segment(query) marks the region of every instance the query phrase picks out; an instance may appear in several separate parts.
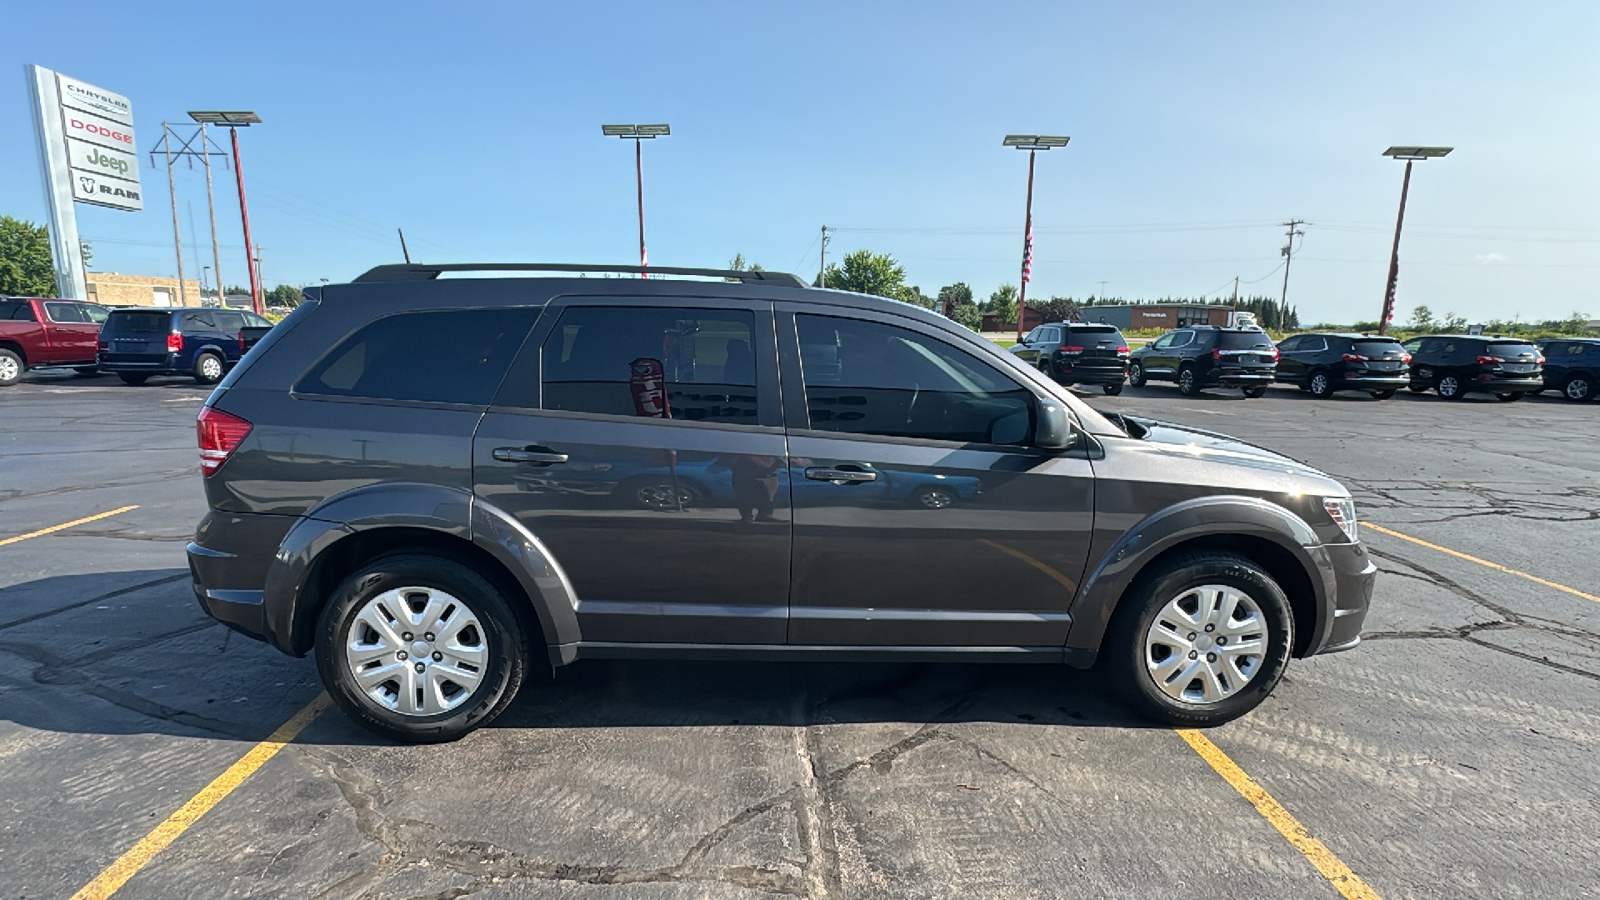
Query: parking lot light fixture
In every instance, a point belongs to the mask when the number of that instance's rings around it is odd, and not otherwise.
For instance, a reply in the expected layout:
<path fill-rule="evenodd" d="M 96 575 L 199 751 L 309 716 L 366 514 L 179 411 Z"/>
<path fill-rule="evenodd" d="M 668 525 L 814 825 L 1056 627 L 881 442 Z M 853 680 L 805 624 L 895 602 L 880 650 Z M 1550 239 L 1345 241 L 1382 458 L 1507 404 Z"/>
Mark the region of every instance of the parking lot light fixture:
<path fill-rule="evenodd" d="M 1066 147 L 1070 140 L 1068 136 L 1034 135 L 1011 134 L 1004 137 L 1003 146 L 1029 151 L 1029 168 L 1025 220 L 1025 235 L 1017 313 L 1017 340 L 1020 344 L 1023 337 L 1023 324 L 1025 319 L 1027 287 L 1031 277 L 1032 236 L 1031 215 L 1031 203 L 1033 188 L 1035 155 L 1037 151 Z"/>
<path fill-rule="evenodd" d="M 1385 334 L 1394 309 L 1398 276 L 1398 250 L 1412 166 L 1415 161 L 1444 157 L 1453 151 L 1454 147 L 1426 146 L 1391 146 L 1382 155 L 1406 162 L 1390 264 L 1378 330 L 1379 335 Z"/>
<path fill-rule="evenodd" d="M 263 312 L 262 295 L 257 261 L 251 251 L 253 244 L 249 222 L 239 145 L 238 129 L 261 123 L 259 115 L 251 111 L 189 111 L 190 118 L 201 125 L 210 124 L 228 128 L 230 131 L 245 243 L 245 248 L 252 292 L 252 308 L 258 315 Z"/>
<path fill-rule="evenodd" d="M 642 183 L 642 140 L 670 136 L 670 126 L 664 122 L 655 124 L 602 124 L 602 135 L 634 140 L 636 148 L 636 172 L 638 199 L 638 212 L 641 267 L 648 267 L 645 237 Z"/>

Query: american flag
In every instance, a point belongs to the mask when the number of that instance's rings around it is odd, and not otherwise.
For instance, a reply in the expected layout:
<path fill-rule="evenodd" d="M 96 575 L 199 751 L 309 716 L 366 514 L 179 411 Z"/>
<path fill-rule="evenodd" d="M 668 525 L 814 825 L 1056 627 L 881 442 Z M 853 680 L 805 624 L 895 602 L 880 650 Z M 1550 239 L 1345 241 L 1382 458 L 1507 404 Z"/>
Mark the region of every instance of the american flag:
<path fill-rule="evenodd" d="M 1030 282 L 1031 270 L 1031 257 L 1033 233 L 1032 228 L 1031 217 L 1027 226 L 1024 250 L 1021 279 L 1024 284 Z"/>

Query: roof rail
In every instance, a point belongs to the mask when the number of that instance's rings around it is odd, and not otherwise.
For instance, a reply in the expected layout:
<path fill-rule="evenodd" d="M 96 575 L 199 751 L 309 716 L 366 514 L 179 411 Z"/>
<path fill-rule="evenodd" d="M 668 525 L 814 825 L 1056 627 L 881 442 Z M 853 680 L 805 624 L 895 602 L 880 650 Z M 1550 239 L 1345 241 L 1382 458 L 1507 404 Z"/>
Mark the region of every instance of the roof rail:
<path fill-rule="evenodd" d="M 535 263 L 421 264 L 405 263 L 376 266 L 354 279 L 354 283 L 391 282 L 433 280 L 444 272 L 560 272 L 583 273 L 589 272 L 714 277 L 749 283 L 768 283 L 781 286 L 806 288 L 811 285 L 793 274 L 764 271 L 739 271 L 695 268 Z"/>

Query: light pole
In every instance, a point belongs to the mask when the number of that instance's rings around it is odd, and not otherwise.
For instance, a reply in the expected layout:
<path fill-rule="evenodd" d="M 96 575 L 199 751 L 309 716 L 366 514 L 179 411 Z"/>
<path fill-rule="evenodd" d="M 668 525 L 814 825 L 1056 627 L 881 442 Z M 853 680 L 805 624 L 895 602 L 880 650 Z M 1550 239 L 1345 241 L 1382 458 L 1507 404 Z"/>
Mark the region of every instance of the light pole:
<path fill-rule="evenodd" d="M 602 125 L 602 133 L 607 136 L 616 136 L 623 139 L 631 139 L 635 141 L 636 149 L 636 169 L 638 200 L 639 235 L 641 267 L 648 268 L 645 238 L 642 181 L 642 140 L 671 135 L 668 123 L 654 124 L 625 125 L 621 124 Z"/>
<path fill-rule="evenodd" d="M 1394 309 L 1398 276 L 1398 251 L 1412 165 L 1414 161 L 1446 156 L 1452 151 L 1452 147 L 1395 146 L 1386 150 L 1382 155 L 1406 161 L 1395 234 L 1385 293 L 1378 331 L 1380 335 L 1385 334 Z"/>
<path fill-rule="evenodd" d="M 1065 147 L 1071 139 L 1067 136 L 1025 135 L 1006 135 L 1002 145 L 1029 151 L 1029 169 L 1025 221 L 1025 233 L 1017 316 L 1017 341 L 1021 342 L 1023 335 L 1023 324 L 1025 319 L 1027 286 L 1031 276 L 1032 229 L 1031 220 L 1031 204 L 1033 188 L 1035 155 L 1037 151 Z"/>
<path fill-rule="evenodd" d="M 247 260 L 250 276 L 253 309 L 258 315 L 262 313 L 262 301 L 258 270 L 251 249 L 253 245 L 250 228 L 239 147 L 238 128 L 260 123 L 261 119 L 256 113 L 248 111 L 190 111 L 189 115 L 196 123 L 212 124 L 228 128 L 231 134 L 233 156 L 241 210 Z"/>

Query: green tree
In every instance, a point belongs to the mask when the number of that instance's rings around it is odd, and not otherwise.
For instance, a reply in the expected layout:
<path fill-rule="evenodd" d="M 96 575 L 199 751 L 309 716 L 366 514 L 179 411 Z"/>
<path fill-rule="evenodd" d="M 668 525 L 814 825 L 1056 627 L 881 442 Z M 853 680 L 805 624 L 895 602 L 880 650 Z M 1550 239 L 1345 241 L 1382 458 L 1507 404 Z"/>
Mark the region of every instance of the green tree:
<path fill-rule="evenodd" d="M 934 309 L 954 319 L 954 311 L 961 306 L 975 306 L 971 288 L 963 281 L 940 288 L 937 298 L 938 305 Z"/>
<path fill-rule="evenodd" d="M 47 228 L 8 216 L 0 216 L 0 295 L 50 297 L 57 296 L 52 256 Z"/>
<path fill-rule="evenodd" d="M 1437 324 L 1431 311 L 1426 305 L 1419 305 L 1412 311 L 1409 321 L 1412 330 L 1420 332 L 1432 332 Z"/>
<path fill-rule="evenodd" d="M 731 271 L 740 272 L 748 271 L 755 272 L 761 272 L 765 270 L 759 263 L 748 263 L 741 253 L 736 253 L 735 257 L 730 261 L 727 268 Z M 725 279 L 732 282 L 738 279 Z"/>
<path fill-rule="evenodd" d="M 923 294 L 918 286 L 907 286 L 902 288 L 896 299 L 919 306 L 926 309 L 936 309 L 936 299 Z"/>
<path fill-rule="evenodd" d="M 991 294 L 985 307 L 986 311 L 994 314 L 1000 324 L 1016 324 L 1018 312 L 1017 305 L 1018 292 L 1016 286 L 1009 284 L 1003 284 Z"/>
<path fill-rule="evenodd" d="M 1440 330 L 1450 333 L 1457 333 L 1465 331 L 1467 327 L 1467 319 L 1452 312 L 1446 312 L 1444 319 L 1440 322 L 1439 326 Z"/>
<path fill-rule="evenodd" d="M 299 286 L 280 284 L 264 294 L 264 304 L 294 307 L 302 300 L 302 290 Z"/>
<path fill-rule="evenodd" d="M 842 264 L 829 265 L 826 271 L 826 286 L 830 288 L 897 299 L 905 299 L 905 269 L 890 254 L 875 254 L 868 250 L 863 249 L 851 253 L 844 257 Z"/>
<path fill-rule="evenodd" d="M 1044 317 L 1045 321 L 1052 322 L 1066 322 L 1077 321 L 1081 316 L 1081 311 L 1078 306 L 1071 298 L 1052 296 L 1047 300 L 1038 304 L 1036 308 Z"/>

